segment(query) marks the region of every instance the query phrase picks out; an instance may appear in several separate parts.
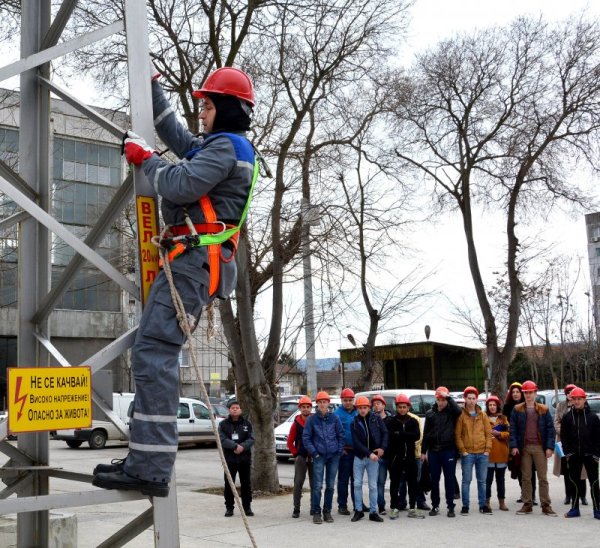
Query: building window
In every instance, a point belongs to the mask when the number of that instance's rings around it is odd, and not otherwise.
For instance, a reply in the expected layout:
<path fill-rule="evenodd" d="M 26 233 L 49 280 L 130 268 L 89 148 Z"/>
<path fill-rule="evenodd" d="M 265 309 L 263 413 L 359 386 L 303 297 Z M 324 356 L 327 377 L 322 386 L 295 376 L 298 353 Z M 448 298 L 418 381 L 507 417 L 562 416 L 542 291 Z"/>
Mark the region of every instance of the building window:
<path fill-rule="evenodd" d="M 119 147 L 56 137 L 53 140 L 52 158 L 53 162 L 52 203 L 52 213 L 56 220 L 64 225 L 81 240 L 85 238 L 115 194 L 121 182 L 121 163 Z M 107 311 L 121 311 L 121 289 L 105 275 L 93 267 L 88 265 L 81 269 L 62 298 L 57 304 L 57 308 L 76 310 Z M 0 235 L 0 306 L 15 306 L 17 301 L 16 279 L 17 245 L 16 227 L 12 227 Z M 96 248 L 97 252 L 119 270 L 130 252 L 124 253 L 121 244 L 122 238 L 118 231 L 113 229 L 107 234 Z M 74 255 L 74 250 L 56 235 L 52 235 L 51 262 L 53 287 Z M 14 129 L 0 128 L 0 158 L 16 171 L 18 161 L 18 131 Z M 0 218 L 5 218 L 15 213 L 18 208 L 10 198 L 0 195 Z"/>
<path fill-rule="evenodd" d="M 596 257 L 600 257 L 600 248 L 595 248 L 595 255 Z"/>

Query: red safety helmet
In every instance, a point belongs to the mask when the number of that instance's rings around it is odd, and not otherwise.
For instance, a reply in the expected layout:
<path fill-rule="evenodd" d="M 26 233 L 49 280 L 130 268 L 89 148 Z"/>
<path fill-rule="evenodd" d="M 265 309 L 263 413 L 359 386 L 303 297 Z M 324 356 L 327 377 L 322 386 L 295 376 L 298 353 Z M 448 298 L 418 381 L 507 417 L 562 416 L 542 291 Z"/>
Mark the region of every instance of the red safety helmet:
<path fill-rule="evenodd" d="M 491 402 L 495 402 L 499 408 L 502 406 L 500 399 L 497 396 L 493 395 L 486 399 L 486 406 Z"/>
<path fill-rule="evenodd" d="M 371 404 L 369 400 L 366 396 L 359 396 L 356 401 L 355 406 L 358 407 L 362 407 L 364 406 L 371 407 Z"/>
<path fill-rule="evenodd" d="M 537 391 L 538 387 L 535 382 L 534 382 L 530 380 L 526 380 L 522 385 L 522 389 L 521 387 L 522 392 L 530 392 Z"/>
<path fill-rule="evenodd" d="M 385 407 L 386 404 L 387 406 L 385 398 L 379 394 L 375 394 L 371 399 L 371 403 L 372 405 L 375 401 L 379 401 L 383 403 Z"/>
<path fill-rule="evenodd" d="M 569 384 L 564 387 L 564 394 L 567 395 L 575 388 L 578 387 L 574 384 Z"/>
<path fill-rule="evenodd" d="M 209 75 L 201 89 L 197 90 L 192 93 L 194 97 L 203 98 L 211 94 L 226 95 L 230 95 L 242 100 L 253 106 L 255 105 L 254 90 L 251 80 L 246 73 L 238 69 L 231 67 L 224 67 L 216 70 Z"/>
<path fill-rule="evenodd" d="M 408 396 L 404 394 L 401 393 L 396 396 L 395 400 L 395 404 L 397 405 L 402 403 L 411 406 L 411 402 Z"/>
<path fill-rule="evenodd" d="M 446 398 L 449 396 L 449 389 L 444 386 L 439 386 L 435 391 L 435 397 Z"/>
<path fill-rule="evenodd" d="M 343 399 L 344 398 L 353 398 L 356 396 L 355 395 L 354 391 L 350 388 L 344 388 L 341 393 L 340 397 Z"/>
<path fill-rule="evenodd" d="M 309 404 L 307 405 L 312 405 L 312 402 L 310 397 L 306 396 L 302 396 L 299 401 L 298 404 L 298 408 L 299 406 Z"/>
<path fill-rule="evenodd" d="M 467 395 L 471 393 L 475 394 L 476 399 L 479 395 L 478 389 L 476 387 L 472 386 L 468 386 L 464 389 L 463 394 L 464 397 L 466 398 Z"/>
<path fill-rule="evenodd" d="M 331 399 L 329 395 L 326 391 L 322 391 L 318 392 L 316 397 L 315 400 L 317 402 L 321 400 L 325 400 L 329 402 L 331 401 Z"/>
<path fill-rule="evenodd" d="M 573 398 L 578 397 L 587 398 L 587 394 L 586 393 L 582 388 L 575 386 L 570 393 L 570 396 Z"/>

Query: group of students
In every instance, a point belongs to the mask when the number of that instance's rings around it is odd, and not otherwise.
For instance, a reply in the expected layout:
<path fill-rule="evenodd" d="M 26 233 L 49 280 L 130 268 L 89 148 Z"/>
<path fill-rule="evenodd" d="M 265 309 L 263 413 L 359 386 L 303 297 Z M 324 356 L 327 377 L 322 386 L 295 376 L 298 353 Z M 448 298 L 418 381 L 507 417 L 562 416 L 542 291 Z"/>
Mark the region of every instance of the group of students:
<path fill-rule="evenodd" d="M 348 485 L 354 506 L 353 523 L 363 518 L 367 507 L 370 521 L 382 522 L 385 514 L 385 485 L 388 472 L 390 477 L 390 519 L 397 519 L 400 511 L 406 509 L 406 492 L 408 496 L 409 517 L 424 519 L 423 510 L 429 510 L 430 517 L 440 514 L 440 481 L 443 472 L 448 517 L 455 518 L 455 498 L 462 498 L 461 516 L 470 512 L 470 486 L 475 468 L 479 513 L 493 514 L 490 502 L 494 478 L 500 511 L 508 511 L 505 500 L 505 477 L 508 467 L 521 486 L 519 515 L 532 514 L 535 503 L 535 472 L 537 472 L 542 515 L 557 516 L 551 505 L 547 475 L 547 461 L 554 453 L 556 442 L 560 440 L 560 470 L 565 476 L 566 503 L 572 504 L 565 518 L 580 517 L 579 502 L 585 501 L 585 480 L 581 480 L 583 468 L 590 483 L 594 518 L 600 519 L 600 495 L 598 481 L 598 464 L 600 456 L 600 420 L 586 403 L 586 392 L 572 384 L 565 387 L 567 401 L 559 405 L 556 415 L 556 427 L 547 406 L 536 401 L 537 387 L 533 381 L 511 384 L 503 407 L 501 399 L 494 394 L 485 400 L 485 412 L 477 405 L 478 389 L 470 385 L 463 390 L 464 404 L 462 410 L 443 385 L 435 390 L 435 403 L 426 415 L 423 430 L 417 416 L 410 412 L 410 399 L 401 393 L 395 398 L 396 414 L 389 413 L 383 396 L 357 397 L 349 387 L 341 392 L 342 405 L 332 413 L 329 409 L 330 397 L 325 391 L 316 395 L 316 412 L 311 414 L 312 400 L 305 396 L 299 402 L 300 413 L 296 416 L 288 437 L 288 447 L 295 458 L 295 473 L 292 517 L 299 518 L 303 486 L 308 472 L 311 489 L 310 511 L 314 523 L 332 522 L 333 495 L 337 476 L 338 514 L 348 515 Z M 459 457 L 461 462 L 462 485 L 459 490 L 456 480 L 456 464 Z M 422 487 L 425 483 L 431 491 L 431 508 L 427 506 Z M 368 506 L 363 502 L 363 480 L 366 472 L 368 487 Z M 326 486 L 321 507 L 323 482 Z"/>

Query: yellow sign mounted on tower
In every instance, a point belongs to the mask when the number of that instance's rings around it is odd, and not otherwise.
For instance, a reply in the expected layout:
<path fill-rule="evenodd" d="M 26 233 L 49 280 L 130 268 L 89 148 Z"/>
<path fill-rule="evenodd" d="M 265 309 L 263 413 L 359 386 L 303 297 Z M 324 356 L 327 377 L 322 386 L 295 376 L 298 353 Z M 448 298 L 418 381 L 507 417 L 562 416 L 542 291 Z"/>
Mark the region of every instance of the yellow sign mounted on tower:
<path fill-rule="evenodd" d="M 8 429 L 10 433 L 19 433 L 90 427 L 92 422 L 91 369 L 87 365 L 78 367 L 8 368 Z"/>

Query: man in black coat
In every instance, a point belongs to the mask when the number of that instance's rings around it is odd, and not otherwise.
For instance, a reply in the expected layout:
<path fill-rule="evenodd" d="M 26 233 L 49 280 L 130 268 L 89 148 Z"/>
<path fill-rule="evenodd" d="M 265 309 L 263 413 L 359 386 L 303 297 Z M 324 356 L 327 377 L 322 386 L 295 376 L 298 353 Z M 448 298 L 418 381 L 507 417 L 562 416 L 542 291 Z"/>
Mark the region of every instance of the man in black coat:
<path fill-rule="evenodd" d="M 387 418 L 385 422 L 389 435 L 387 458 L 390 472 L 390 486 L 391 508 L 390 519 L 397 519 L 399 515 L 399 490 L 401 478 L 405 476 L 408 487 L 409 503 L 409 512 L 408 517 L 415 518 L 425 518 L 416 508 L 417 484 L 418 470 L 415 455 L 415 445 L 420 437 L 420 426 L 418 420 L 408 414 L 411 405 L 410 400 L 405 394 L 399 394 L 395 399 L 397 414 Z"/>
<path fill-rule="evenodd" d="M 421 453 L 421 461 L 428 460 L 431 479 L 431 491 L 432 509 L 428 515 L 434 516 L 439 514 L 440 494 L 439 486 L 442 470 L 444 474 L 445 492 L 448 513 L 448 517 L 455 517 L 454 508 L 455 476 L 457 452 L 454 433 L 457 419 L 462 410 L 450 396 L 447 388 L 442 386 L 436 389 L 435 394 L 436 402 L 426 415 Z"/>
<path fill-rule="evenodd" d="M 571 509 L 564 516 L 568 518 L 580 517 L 579 502 L 580 498 L 578 491 L 582 468 L 584 465 L 590 483 L 594 518 L 600 519 L 600 491 L 598 483 L 598 465 L 600 458 L 600 418 L 586 406 L 587 395 L 583 389 L 575 386 L 570 393 L 572 405 L 561 420 L 561 438 L 563 451 L 567 462 L 567 469 L 573 492 Z"/>
<path fill-rule="evenodd" d="M 241 407 L 237 401 L 232 401 L 229 405 L 229 416 L 220 422 L 218 430 L 228 468 L 234 482 L 238 473 L 240 478 L 242 505 L 246 516 L 254 516 L 251 507 L 252 498 L 251 479 L 251 449 L 255 441 L 252 425 L 248 420 L 243 417 Z M 225 475 L 224 495 L 226 510 L 225 517 L 233 517 L 234 501 L 233 493 Z"/>

